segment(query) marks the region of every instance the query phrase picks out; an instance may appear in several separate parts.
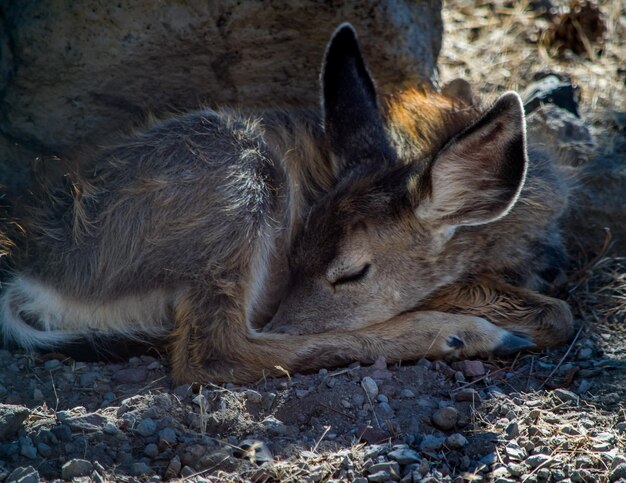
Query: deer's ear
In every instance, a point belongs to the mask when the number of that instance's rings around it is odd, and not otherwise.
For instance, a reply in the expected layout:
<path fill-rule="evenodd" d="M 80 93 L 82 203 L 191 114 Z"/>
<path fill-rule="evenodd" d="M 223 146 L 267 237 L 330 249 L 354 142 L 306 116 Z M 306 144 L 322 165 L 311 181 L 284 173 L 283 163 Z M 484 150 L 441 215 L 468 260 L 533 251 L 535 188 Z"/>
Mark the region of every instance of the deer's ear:
<path fill-rule="evenodd" d="M 395 157 L 386 137 L 384 126 L 378 106 L 377 95 L 374 83 L 366 67 L 356 35 L 352 26 L 346 23 L 338 28 L 329 42 L 324 59 L 321 77 L 322 99 L 322 107 L 325 132 L 329 139 L 331 148 L 336 157 L 335 174 L 340 175 L 344 172 L 367 164 L 384 160 L 390 161 Z"/>
<path fill-rule="evenodd" d="M 477 121 L 456 137 L 438 154 L 431 167 L 429 196 L 421 200 L 415 210 L 417 217 L 437 224 L 450 226 L 477 225 L 493 222 L 506 215 L 516 202 L 525 181 L 527 162 L 524 112 L 520 97 L 515 92 L 508 92 L 501 96 L 491 108 Z"/>

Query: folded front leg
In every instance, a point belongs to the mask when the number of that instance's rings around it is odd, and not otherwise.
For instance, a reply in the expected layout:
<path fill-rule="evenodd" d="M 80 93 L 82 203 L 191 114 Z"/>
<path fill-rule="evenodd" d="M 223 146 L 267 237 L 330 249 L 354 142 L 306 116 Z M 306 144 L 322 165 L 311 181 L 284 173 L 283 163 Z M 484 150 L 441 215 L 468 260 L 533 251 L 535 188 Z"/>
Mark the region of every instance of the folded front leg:
<path fill-rule="evenodd" d="M 571 312 L 566 302 L 534 292 L 530 290 L 513 286 L 493 277 L 484 276 L 466 283 L 452 285 L 441 290 L 421 308 L 428 310 L 436 310 L 484 317 L 499 326 L 514 332 L 529 335 L 540 348 L 555 346 L 565 342 L 573 335 L 573 320 Z"/>

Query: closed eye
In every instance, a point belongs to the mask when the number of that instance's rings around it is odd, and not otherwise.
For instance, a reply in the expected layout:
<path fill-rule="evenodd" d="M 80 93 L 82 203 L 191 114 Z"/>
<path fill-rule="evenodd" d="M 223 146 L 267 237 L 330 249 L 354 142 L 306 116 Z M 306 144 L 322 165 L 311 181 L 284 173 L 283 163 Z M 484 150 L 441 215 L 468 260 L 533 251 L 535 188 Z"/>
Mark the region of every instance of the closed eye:
<path fill-rule="evenodd" d="M 371 265 L 369 263 L 364 265 L 358 272 L 350 273 L 344 276 L 337 279 L 332 285 L 335 286 L 350 283 L 357 282 L 365 278 L 370 269 Z"/>

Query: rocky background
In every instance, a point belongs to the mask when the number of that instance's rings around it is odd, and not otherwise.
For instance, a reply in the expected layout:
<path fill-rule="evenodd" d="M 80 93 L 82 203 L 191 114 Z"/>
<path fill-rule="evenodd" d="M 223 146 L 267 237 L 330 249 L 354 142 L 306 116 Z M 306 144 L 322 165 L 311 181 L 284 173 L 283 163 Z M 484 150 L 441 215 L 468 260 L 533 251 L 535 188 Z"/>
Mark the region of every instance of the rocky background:
<path fill-rule="evenodd" d="M 441 1 L 427 0 L 320 2 L 313 0 L 250 1 L 223 0 L 215 3 L 198 0 L 113 2 L 106 0 L 44 0 L 35 2 L 0 2 L 0 168 L 0 181 L 15 192 L 24 186 L 30 161 L 37 156 L 74 154 L 84 146 L 102 145 L 116 133 L 142 123 L 148 115 L 196 108 L 201 104 L 252 107 L 319 104 L 318 76 L 325 46 L 336 26 L 349 20 L 359 32 L 371 68 L 381 86 L 404 81 L 431 81 L 441 44 Z"/>

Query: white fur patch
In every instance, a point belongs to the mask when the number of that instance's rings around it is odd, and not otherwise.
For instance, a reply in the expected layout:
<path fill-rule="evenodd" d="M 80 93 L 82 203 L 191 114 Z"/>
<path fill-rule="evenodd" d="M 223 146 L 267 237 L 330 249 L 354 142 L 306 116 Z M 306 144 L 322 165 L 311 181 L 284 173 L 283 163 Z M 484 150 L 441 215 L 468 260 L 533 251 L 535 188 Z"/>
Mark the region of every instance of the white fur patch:
<path fill-rule="evenodd" d="M 175 293 L 158 290 L 141 295 L 123 297 L 103 303 L 80 300 L 65 296 L 52 287 L 30 278 L 18 275 L 4 287 L 4 292 L 0 298 L 0 331 L 5 342 L 12 341 L 27 349 L 48 349 L 83 337 L 117 335 L 140 340 L 144 336 L 158 336 L 166 334 L 171 326 L 171 305 L 175 298 Z"/>

